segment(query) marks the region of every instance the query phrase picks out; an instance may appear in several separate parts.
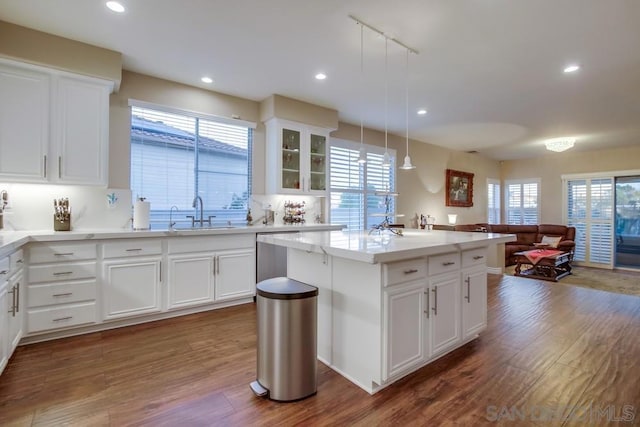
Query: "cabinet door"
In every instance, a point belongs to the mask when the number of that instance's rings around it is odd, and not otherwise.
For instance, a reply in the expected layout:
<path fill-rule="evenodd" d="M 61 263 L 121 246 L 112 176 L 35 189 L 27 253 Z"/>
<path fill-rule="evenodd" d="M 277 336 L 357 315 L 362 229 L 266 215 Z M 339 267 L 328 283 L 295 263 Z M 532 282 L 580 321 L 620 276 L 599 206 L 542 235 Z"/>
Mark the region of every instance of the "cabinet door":
<path fill-rule="evenodd" d="M 214 254 L 190 254 L 192 255 L 174 256 L 170 256 L 168 260 L 169 264 L 168 269 L 168 308 L 171 309 L 213 302 L 214 298 Z"/>
<path fill-rule="evenodd" d="M 440 275 L 430 279 L 431 329 L 431 347 L 433 356 L 443 353 L 455 346 L 461 339 L 460 292 L 460 273 L 454 273 Z"/>
<path fill-rule="evenodd" d="M 160 311 L 161 262 L 159 258 L 121 261 L 116 260 L 104 262 L 104 280 L 103 284 L 104 304 L 104 313 L 105 319 L 112 319 L 126 317 L 141 314 L 151 313 Z"/>
<path fill-rule="evenodd" d="M 255 295 L 255 256 L 254 251 L 230 251 L 228 252 L 221 252 L 216 256 L 215 297 L 216 301 L 252 296 Z"/>
<path fill-rule="evenodd" d="M 9 281 L 8 300 L 9 298 L 8 321 L 8 330 L 9 330 L 7 342 L 8 349 L 7 356 L 10 357 L 23 335 L 24 325 L 24 296 L 25 286 L 22 272 L 20 272 L 15 275 Z"/>
<path fill-rule="evenodd" d="M 282 191 L 290 193 L 300 193 L 304 191 L 302 187 L 303 183 L 303 161 L 304 157 L 303 148 L 303 130 L 300 128 L 293 128 L 289 126 L 280 128 L 281 166 L 281 177 L 280 186 Z"/>
<path fill-rule="evenodd" d="M 0 285 L 0 375 L 8 362 L 8 345 L 7 347 L 8 334 L 7 315 L 10 308 L 10 299 L 7 293 L 6 283 L 2 282 Z"/>
<path fill-rule="evenodd" d="M 70 183 L 88 185 L 107 185 L 107 179 L 109 96 L 109 90 L 108 86 L 69 77 L 60 77 L 57 83 L 57 101 L 55 105 L 56 119 L 54 123 L 55 140 L 58 148 L 55 159 L 57 172 L 56 180 L 62 183 Z"/>
<path fill-rule="evenodd" d="M 47 153 L 49 144 L 50 78 L 45 74 L 29 71 L 0 64 L 0 181 L 35 182 L 44 182 L 47 178 Z"/>
<path fill-rule="evenodd" d="M 429 339 L 425 331 L 426 322 L 425 283 L 419 282 L 410 284 L 392 287 L 384 291 L 384 320 L 385 330 L 383 336 L 383 347 L 386 351 L 385 360 L 383 364 L 383 381 L 424 360 L 425 339 Z"/>
<path fill-rule="evenodd" d="M 471 338 L 487 327 L 487 278 L 486 267 L 483 266 L 478 268 L 465 270 L 463 273 L 462 290 L 463 297 L 462 304 L 463 334 L 463 339 Z"/>
<path fill-rule="evenodd" d="M 327 134 L 317 131 L 311 130 L 308 135 L 309 141 L 309 146 L 308 169 L 309 173 L 305 181 L 305 187 L 308 192 L 314 194 L 325 193 L 327 184 L 328 158 L 328 138 Z"/>

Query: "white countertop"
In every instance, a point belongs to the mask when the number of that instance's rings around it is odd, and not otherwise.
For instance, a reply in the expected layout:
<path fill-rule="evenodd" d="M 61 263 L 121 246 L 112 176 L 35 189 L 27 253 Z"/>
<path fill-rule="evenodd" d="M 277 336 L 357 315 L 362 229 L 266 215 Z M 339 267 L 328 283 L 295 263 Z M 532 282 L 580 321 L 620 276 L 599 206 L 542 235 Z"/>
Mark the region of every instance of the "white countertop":
<path fill-rule="evenodd" d="M 472 232 L 405 230 L 403 236 L 397 236 L 387 232 L 370 234 L 366 231 L 329 231 L 308 233 L 286 234 L 271 234 L 258 236 L 259 242 L 330 255 L 368 263 L 378 263 L 395 261 L 441 253 L 483 247 L 493 244 L 515 241 L 516 236 L 512 234 L 505 234 Z"/>
<path fill-rule="evenodd" d="M 55 232 L 51 230 L 32 230 L 20 231 L 0 230 L 0 256 L 3 256 L 29 242 L 50 242 L 79 240 L 102 239 L 131 238 L 168 237 L 207 235 L 221 235 L 255 233 L 286 233 L 307 231 L 338 230 L 344 226 L 328 224 L 306 224 L 304 225 L 273 225 L 235 226 L 231 228 L 204 228 L 164 230 L 138 230 L 134 231 L 129 229 L 89 229 Z"/>

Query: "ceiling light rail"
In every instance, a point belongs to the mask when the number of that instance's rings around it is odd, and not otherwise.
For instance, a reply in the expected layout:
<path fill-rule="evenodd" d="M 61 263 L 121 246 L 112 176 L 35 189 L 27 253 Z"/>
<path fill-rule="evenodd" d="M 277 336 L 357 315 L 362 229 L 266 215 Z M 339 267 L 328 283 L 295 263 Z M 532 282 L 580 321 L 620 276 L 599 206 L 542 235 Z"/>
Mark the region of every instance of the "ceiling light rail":
<path fill-rule="evenodd" d="M 351 14 L 347 16 L 358 24 L 368 28 L 369 29 L 382 36 L 386 39 L 391 41 L 406 49 L 410 52 L 416 55 L 420 53 L 415 49 L 408 46 L 399 40 L 393 37 L 389 36 L 382 31 L 371 25 L 363 21 L 355 16 Z"/>

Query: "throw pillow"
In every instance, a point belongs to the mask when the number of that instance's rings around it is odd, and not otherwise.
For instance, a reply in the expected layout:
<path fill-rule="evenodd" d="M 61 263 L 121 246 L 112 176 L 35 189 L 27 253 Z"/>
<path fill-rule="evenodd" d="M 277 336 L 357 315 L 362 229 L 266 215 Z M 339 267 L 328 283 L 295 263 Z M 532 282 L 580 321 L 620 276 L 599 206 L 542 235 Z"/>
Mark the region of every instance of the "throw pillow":
<path fill-rule="evenodd" d="M 563 238 L 559 237 L 543 236 L 541 243 L 548 244 L 549 244 L 549 247 L 553 248 L 557 248 L 560 241 Z"/>

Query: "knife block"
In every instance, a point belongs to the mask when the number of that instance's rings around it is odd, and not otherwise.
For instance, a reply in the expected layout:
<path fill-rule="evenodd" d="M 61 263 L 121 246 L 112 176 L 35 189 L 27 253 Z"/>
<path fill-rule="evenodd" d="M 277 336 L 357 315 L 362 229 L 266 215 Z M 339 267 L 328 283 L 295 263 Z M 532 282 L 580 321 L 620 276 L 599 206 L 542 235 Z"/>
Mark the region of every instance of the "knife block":
<path fill-rule="evenodd" d="M 63 220 L 56 219 L 56 215 L 54 213 L 53 217 L 54 231 L 70 231 L 71 227 L 71 214 L 67 215 Z"/>

